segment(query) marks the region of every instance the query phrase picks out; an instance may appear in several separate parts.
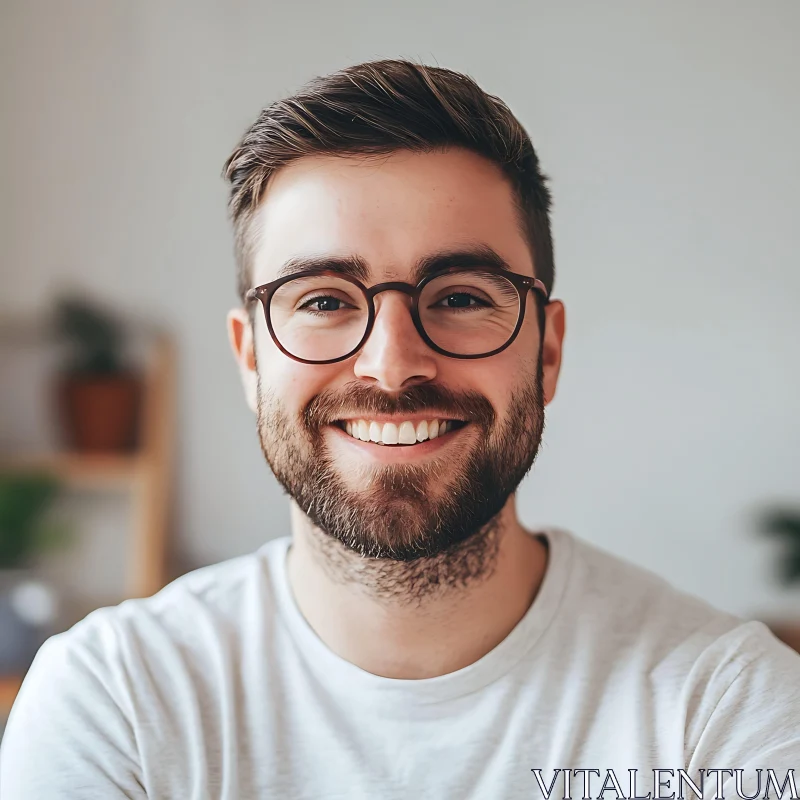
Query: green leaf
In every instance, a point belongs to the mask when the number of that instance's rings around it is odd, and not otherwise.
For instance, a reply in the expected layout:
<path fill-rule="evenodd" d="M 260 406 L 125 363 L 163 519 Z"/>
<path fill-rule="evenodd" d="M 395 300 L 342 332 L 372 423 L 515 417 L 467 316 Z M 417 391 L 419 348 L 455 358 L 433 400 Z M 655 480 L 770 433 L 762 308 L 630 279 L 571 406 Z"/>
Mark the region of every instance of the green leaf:
<path fill-rule="evenodd" d="M 0 568 L 5 568 L 21 566 L 36 549 L 37 529 L 45 513 L 58 493 L 58 484 L 52 477 L 45 475 L 25 475 L 5 474 L 0 476 Z"/>

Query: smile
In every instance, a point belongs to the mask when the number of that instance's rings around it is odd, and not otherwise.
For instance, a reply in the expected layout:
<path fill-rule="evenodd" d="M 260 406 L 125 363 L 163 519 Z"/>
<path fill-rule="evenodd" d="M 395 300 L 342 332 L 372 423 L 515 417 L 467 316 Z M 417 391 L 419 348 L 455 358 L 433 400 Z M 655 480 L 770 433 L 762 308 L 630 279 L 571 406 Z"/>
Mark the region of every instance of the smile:
<path fill-rule="evenodd" d="M 339 420 L 334 424 L 353 438 L 361 441 L 390 446 L 412 446 L 426 441 L 435 439 L 445 434 L 464 426 L 465 422 L 461 420 L 434 418 L 429 420 L 412 421 L 382 422 L 367 419 L 345 420 Z"/>

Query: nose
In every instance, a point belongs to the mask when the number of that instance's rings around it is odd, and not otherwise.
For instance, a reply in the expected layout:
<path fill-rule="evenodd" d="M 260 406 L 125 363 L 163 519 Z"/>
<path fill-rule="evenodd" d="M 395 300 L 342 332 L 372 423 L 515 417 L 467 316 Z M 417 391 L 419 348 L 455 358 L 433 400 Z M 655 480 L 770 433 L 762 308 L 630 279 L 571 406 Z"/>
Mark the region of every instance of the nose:
<path fill-rule="evenodd" d="M 355 375 L 387 392 L 398 392 L 417 384 L 433 380 L 437 373 L 435 354 L 426 344 L 417 331 L 410 313 L 410 298 L 398 291 L 386 291 L 375 297 L 376 313 L 374 326 L 368 339 L 357 356 L 354 366 Z"/>

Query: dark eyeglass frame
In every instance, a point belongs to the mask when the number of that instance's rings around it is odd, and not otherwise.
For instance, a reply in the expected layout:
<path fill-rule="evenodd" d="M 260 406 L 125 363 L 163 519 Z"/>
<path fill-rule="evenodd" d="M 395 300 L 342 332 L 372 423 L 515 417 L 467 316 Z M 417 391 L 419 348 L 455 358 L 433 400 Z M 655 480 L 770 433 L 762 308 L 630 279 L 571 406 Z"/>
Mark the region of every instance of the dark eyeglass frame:
<path fill-rule="evenodd" d="M 275 344 L 284 355 L 300 363 L 319 365 L 337 363 L 352 357 L 364 346 L 372 331 L 376 315 L 373 297 L 384 291 L 400 291 L 410 296 L 412 301 L 410 311 L 415 327 L 420 336 L 432 350 L 447 357 L 470 360 L 489 357 L 500 353 L 513 343 L 520 331 L 527 308 L 527 291 L 532 291 L 541 297 L 545 306 L 551 301 L 547 289 L 541 280 L 491 266 L 481 267 L 462 267 L 456 266 L 437 271 L 426 276 L 415 285 L 407 282 L 386 282 L 367 287 L 357 278 L 332 270 L 314 269 L 298 272 L 250 289 L 245 296 L 247 302 L 260 301 L 263 307 L 265 318 L 269 332 Z M 485 353 L 475 354 L 458 354 L 445 350 L 432 341 L 425 330 L 419 314 L 419 301 L 422 291 L 428 283 L 443 276 L 476 271 L 493 273 L 506 278 L 517 290 L 519 301 L 519 313 L 516 325 L 510 337 L 502 346 Z M 270 307 L 273 296 L 280 287 L 294 279 L 326 275 L 349 282 L 361 290 L 367 301 L 368 319 L 364 334 L 358 344 L 343 356 L 324 360 L 309 360 L 294 355 L 283 346 L 276 335 L 271 322 Z"/>

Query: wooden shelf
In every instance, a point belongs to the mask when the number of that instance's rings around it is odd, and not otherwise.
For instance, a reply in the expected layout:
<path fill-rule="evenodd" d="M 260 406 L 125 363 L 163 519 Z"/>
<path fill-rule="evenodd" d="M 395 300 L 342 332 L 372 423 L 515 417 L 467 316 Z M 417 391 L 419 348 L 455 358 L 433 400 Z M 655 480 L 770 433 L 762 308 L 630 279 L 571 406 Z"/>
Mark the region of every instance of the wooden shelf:
<path fill-rule="evenodd" d="M 144 390 L 140 424 L 140 449 L 134 454 L 108 455 L 64 452 L 44 453 L 31 452 L 15 453 L 0 453 L 0 472 L 36 473 L 43 472 L 51 474 L 68 488 L 94 489 L 98 490 L 119 488 L 129 492 L 133 498 L 134 530 L 126 560 L 127 576 L 126 597 L 150 596 L 167 583 L 167 539 L 170 522 L 170 504 L 175 418 L 175 356 L 174 345 L 169 337 L 161 335 L 156 337 L 149 352 L 144 373 Z"/>
<path fill-rule="evenodd" d="M 62 453 L 29 453 L 14 455 L 3 454 L 0 458 L 0 472 L 31 473 L 43 473 L 50 474 L 71 487 L 77 488 L 96 489 L 127 487 L 140 475 L 145 466 L 145 458 L 139 454 L 122 455 L 88 454 L 64 452 Z"/>
<path fill-rule="evenodd" d="M 12 676 L 2 676 L 0 679 L 0 716 L 4 716 L 8 713 L 20 687 L 22 681 L 22 677 Z"/>
<path fill-rule="evenodd" d="M 134 522 L 127 553 L 121 555 L 126 565 L 125 597 L 140 597 L 152 595 L 168 582 L 167 557 L 175 425 L 175 349 L 169 336 L 158 335 L 150 351 L 145 373 L 140 442 L 140 450 L 134 454 L 111 455 L 53 452 L 0 453 L 0 473 L 50 473 L 68 489 L 121 490 L 131 493 Z M 21 684 L 21 676 L 0 676 L 0 715 L 5 716 Z"/>

